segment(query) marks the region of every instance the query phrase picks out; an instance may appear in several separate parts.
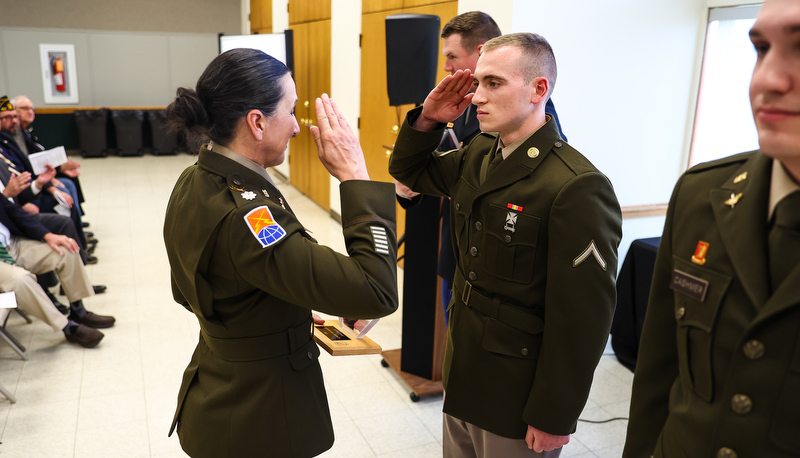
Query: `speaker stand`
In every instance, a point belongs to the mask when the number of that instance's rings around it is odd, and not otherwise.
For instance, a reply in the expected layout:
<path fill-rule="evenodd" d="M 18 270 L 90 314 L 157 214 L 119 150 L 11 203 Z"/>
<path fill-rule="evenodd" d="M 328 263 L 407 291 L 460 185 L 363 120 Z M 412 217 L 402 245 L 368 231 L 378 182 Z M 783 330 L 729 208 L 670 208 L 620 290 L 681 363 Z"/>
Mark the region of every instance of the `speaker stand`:
<path fill-rule="evenodd" d="M 437 274 L 438 257 L 440 246 L 442 199 L 438 197 L 423 196 L 419 203 L 406 209 L 405 272 L 403 288 L 403 303 L 402 350 L 384 351 L 382 365 L 393 369 L 411 389 L 410 399 L 415 402 L 425 395 L 442 393 L 442 367 L 446 338 L 446 330 L 442 300 L 442 280 Z"/>

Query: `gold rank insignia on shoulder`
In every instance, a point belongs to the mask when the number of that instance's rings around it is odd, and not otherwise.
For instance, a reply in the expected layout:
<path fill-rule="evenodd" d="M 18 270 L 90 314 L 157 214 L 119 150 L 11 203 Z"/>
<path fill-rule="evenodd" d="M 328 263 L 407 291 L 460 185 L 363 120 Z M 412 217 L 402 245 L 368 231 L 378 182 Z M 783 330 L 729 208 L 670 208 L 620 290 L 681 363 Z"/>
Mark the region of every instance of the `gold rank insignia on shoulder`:
<path fill-rule="evenodd" d="M 741 193 L 736 194 L 732 193 L 729 199 L 724 202 L 725 205 L 729 205 L 733 209 L 738 202 L 741 198 L 743 194 Z"/>
<path fill-rule="evenodd" d="M 709 247 L 709 243 L 703 241 L 699 241 L 694 254 L 691 258 L 692 262 L 698 265 L 704 265 L 706 262 L 706 255 Z"/>
<path fill-rule="evenodd" d="M 749 172 L 743 172 L 734 178 L 733 183 L 738 183 L 747 179 L 748 173 Z"/>
<path fill-rule="evenodd" d="M 256 195 L 254 192 L 250 191 L 244 191 L 246 192 L 242 192 L 241 197 L 246 200 L 251 201 L 255 199 Z"/>

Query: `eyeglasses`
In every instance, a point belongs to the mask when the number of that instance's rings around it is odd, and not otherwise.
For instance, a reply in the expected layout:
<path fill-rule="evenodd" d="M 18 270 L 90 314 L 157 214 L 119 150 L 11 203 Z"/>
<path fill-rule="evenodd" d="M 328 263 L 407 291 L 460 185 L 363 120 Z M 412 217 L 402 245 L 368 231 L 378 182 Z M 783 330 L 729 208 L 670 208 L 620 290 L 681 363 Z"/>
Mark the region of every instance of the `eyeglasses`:
<path fill-rule="evenodd" d="M 21 110 L 30 111 L 35 113 L 36 111 L 35 107 L 19 106 L 16 107 L 17 110 Z"/>
<path fill-rule="evenodd" d="M 15 114 L 14 115 L 10 115 L 0 116 L 0 120 L 13 119 L 19 120 L 19 115 Z"/>

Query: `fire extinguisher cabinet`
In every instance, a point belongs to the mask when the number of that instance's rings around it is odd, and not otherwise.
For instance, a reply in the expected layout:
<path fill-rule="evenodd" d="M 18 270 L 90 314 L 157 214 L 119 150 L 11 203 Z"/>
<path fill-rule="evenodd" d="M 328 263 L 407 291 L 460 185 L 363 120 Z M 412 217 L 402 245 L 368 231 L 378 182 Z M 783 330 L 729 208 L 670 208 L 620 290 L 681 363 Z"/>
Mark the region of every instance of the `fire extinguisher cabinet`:
<path fill-rule="evenodd" d="M 171 132 L 167 127 L 165 110 L 152 110 L 147 112 L 147 116 L 152 140 L 152 150 L 154 155 L 169 155 L 178 153 L 178 137 L 176 132 Z"/>
<path fill-rule="evenodd" d="M 143 132 L 144 112 L 141 110 L 111 110 L 111 117 L 116 137 L 117 153 L 121 156 L 142 156 L 144 152 L 143 145 Z"/>
<path fill-rule="evenodd" d="M 108 143 L 107 126 L 109 109 L 104 108 L 97 110 L 78 110 L 74 112 L 74 118 L 77 128 L 79 141 L 82 157 L 88 158 L 95 157 L 106 157 L 108 153 Z"/>

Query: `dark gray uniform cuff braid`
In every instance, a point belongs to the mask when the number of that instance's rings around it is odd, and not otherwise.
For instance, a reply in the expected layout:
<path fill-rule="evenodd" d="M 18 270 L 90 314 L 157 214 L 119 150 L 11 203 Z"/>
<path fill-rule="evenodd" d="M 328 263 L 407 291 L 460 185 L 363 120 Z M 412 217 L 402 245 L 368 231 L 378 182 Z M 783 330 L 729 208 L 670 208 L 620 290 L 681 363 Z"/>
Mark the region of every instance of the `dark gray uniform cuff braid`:
<path fill-rule="evenodd" d="M 340 192 L 342 212 L 342 228 L 347 228 L 355 224 L 368 221 L 381 222 L 396 234 L 396 222 L 395 189 L 393 183 L 359 180 L 348 180 L 340 185 Z"/>

